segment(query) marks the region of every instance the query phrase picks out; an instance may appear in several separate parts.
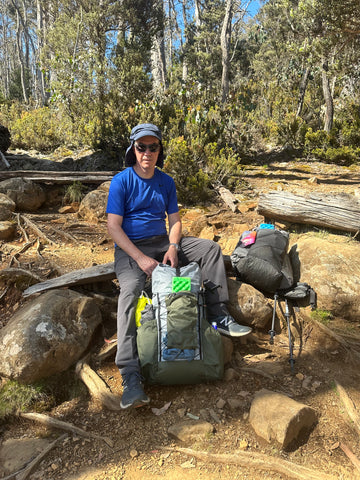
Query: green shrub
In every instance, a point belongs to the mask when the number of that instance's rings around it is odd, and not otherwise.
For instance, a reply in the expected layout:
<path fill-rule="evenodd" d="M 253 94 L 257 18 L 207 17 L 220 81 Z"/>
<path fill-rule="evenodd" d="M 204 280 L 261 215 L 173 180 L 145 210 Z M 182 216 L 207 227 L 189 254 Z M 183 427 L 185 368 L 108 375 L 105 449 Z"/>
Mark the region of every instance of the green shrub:
<path fill-rule="evenodd" d="M 204 160 L 206 164 L 203 168 L 207 172 L 211 185 L 222 185 L 227 187 L 230 189 L 236 189 L 239 185 L 240 180 L 239 179 L 242 171 L 242 167 L 240 163 L 240 159 L 238 154 L 234 152 L 232 148 L 228 146 L 219 149 L 217 143 L 210 143 L 204 148 L 205 158 Z"/>
<path fill-rule="evenodd" d="M 342 147 L 322 149 L 320 148 L 312 150 L 312 155 L 316 158 L 322 161 L 327 163 L 331 163 L 339 165 L 348 166 L 360 162 L 360 148 L 355 148 L 347 146 L 342 146 Z"/>
<path fill-rule="evenodd" d="M 86 187 L 79 181 L 74 181 L 73 183 L 66 188 L 65 193 L 63 200 L 64 203 L 80 203 L 83 198 L 85 194 Z"/>
<path fill-rule="evenodd" d="M 341 144 L 344 145 L 355 147 L 360 147 L 360 120 L 359 122 L 354 124 L 346 122 L 344 122 L 341 126 L 339 137 Z"/>
<path fill-rule="evenodd" d="M 172 176 L 176 184 L 178 197 L 179 202 L 188 205 L 193 205 L 208 200 L 211 194 L 209 187 L 209 179 L 206 173 L 203 172 L 195 161 L 194 155 L 182 136 L 171 140 L 167 145 L 167 155 L 164 167 L 164 171 Z"/>
<path fill-rule="evenodd" d="M 329 322 L 333 317 L 332 313 L 329 311 L 321 309 L 314 309 L 310 314 L 311 318 L 312 318 L 317 321 L 326 325 L 329 323 Z"/>
<path fill-rule="evenodd" d="M 285 145 L 290 145 L 295 148 L 302 148 L 305 143 L 305 138 L 308 128 L 305 122 L 301 118 L 292 113 L 289 113 L 285 115 L 283 120 L 281 120 L 277 127 L 278 143 Z"/>
<path fill-rule="evenodd" d="M 35 149 L 39 151 L 52 151 L 62 144 L 66 144 L 68 139 L 70 126 L 64 117 L 59 114 L 59 112 L 50 108 L 45 107 L 28 111 L 22 112 L 21 116 L 13 121 L 10 126 L 13 147 L 27 149 Z"/>
<path fill-rule="evenodd" d="M 41 386 L 27 385 L 21 384 L 14 381 L 7 381 L 0 391 L 0 419 L 7 415 L 15 413 L 19 411 L 25 411 L 35 404 L 45 402 L 48 400 L 46 394 L 43 393 Z"/>
<path fill-rule="evenodd" d="M 310 127 L 305 135 L 305 143 L 304 145 L 306 153 L 311 154 L 316 149 L 326 150 L 330 145 L 331 142 L 329 134 L 323 130 L 318 130 L 314 132 Z"/>

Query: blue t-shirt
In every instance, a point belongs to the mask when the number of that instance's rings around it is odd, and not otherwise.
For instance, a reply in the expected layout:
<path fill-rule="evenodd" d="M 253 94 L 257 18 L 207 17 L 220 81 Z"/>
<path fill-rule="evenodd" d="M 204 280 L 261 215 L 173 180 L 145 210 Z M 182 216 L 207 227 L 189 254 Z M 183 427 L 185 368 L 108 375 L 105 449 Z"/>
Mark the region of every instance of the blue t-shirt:
<path fill-rule="evenodd" d="M 122 228 L 129 238 L 133 240 L 167 234 L 166 223 L 166 214 L 172 214 L 178 212 L 178 208 L 176 190 L 174 180 L 168 175 L 156 168 L 154 175 L 151 179 L 146 179 L 139 177 L 131 166 L 114 176 L 111 182 L 108 198 L 107 209 L 107 213 L 119 215 L 123 217 Z"/>

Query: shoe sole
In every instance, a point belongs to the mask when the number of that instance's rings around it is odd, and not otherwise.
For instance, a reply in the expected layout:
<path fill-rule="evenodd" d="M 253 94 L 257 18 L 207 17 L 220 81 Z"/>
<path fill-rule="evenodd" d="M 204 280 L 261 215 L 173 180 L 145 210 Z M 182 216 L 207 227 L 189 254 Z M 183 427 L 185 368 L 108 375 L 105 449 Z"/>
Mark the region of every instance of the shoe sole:
<path fill-rule="evenodd" d="M 220 334 L 231 337 L 238 337 L 245 336 L 251 333 L 252 330 L 250 329 L 249 331 L 241 332 L 229 332 L 229 330 L 225 330 L 218 326 L 218 328 L 217 329 Z"/>
<path fill-rule="evenodd" d="M 120 403 L 120 407 L 125 410 L 128 409 L 135 408 L 139 408 L 147 405 L 150 403 L 150 399 L 146 400 L 136 400 L 132 403 L 127 405 L 123 405 L 121 401 Z"/>

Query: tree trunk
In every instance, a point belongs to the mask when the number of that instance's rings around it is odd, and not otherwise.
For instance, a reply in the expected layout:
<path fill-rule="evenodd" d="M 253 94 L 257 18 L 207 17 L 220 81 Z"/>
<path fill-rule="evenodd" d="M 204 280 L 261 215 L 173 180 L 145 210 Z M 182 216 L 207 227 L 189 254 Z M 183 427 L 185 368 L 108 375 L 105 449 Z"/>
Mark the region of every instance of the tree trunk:
<path fill-rule="evenodd" d="M 9 27 L 8 21 L 5 12 L 5 5 L 1 4 L 2 28 L 2 34 L 3 56 L 3 61 L 0 67 L 1 88 L 3 92 L 5 98 L 9 98 L 10 73 L 9 62 L 10 58 L 9 57 L 9 48 L 8 42 L 9 42 L 8 38 L 10 34 L 8 33 Z"/>
<path fill-rule="evenodd" d="M 167 82 L 166 61 L 165 52 L 164 29 L 163 21 L 164 15 L 163 4 L 162 0 L 158 0 L 161 1 L 160 8 L 162 15 L 161 28 L 160 26 L 157 32 L 152 39 L 151 60 L 152 70 L 154 85 L 154 90 L 161 90 L 165 91 L 167 87 Z"/>
<path fill-rule="evenodd" d="M 304 100 L 305 95 L 308 82 L 310 73 L 310 69 L 311 68 L 307 67 L 303 74 L 299 89 L 299 94 L 298 105 L 297 109 L 296 116 L 300 116 L 303 108 Z"/>
<path fill-rule="evenodd" d="M 25 75 L 25 65 L 23 56 L 22 51 L 22 44 L 21 39 L 22 33 L 21 28 L 20 15 L 17 9 L 16 12 L 16 31 L 17 49 L 18 59 L 20 64 L 20 68 L 21 84 L 24 102 L 26 105 L 28 102 L 28 98 L 26 86 Z"/>
<path fill-rule="evenodd" d="M 152 62 L 152 70 L 154 85 L 154 90 L 166 90 L 167 87 L 166 72 L 165 47 L 163 35 L 158 34 L 153 40 L 152 50 L 151 54 Z"/>
<path fill-rule="evenodd" d="M 196 28 L 199 28 L 201 25 L 201 4 L 200 0 L 195 0 L 195 15 L 194 13 L 195 20 L 195 24 Z"/>
<path fill-rule="evenodd" d="M 331 93 L 330 84 L 328 76 L 328 62 L 326 59 L 323 63 L 322 77 L 323 95 L 324 93 L 325 105 L 326 109 L 325 112 L 324 129 L 328 134 L 331 130 L 333 125 L 333 117 L 334 113 L 333 98 Z"/>
<path fill-rule="evenodd" d="M 188 75 L 188 64 L 186 52 L 187 48 L 188 41 L 189 39 L 185 36 L 184 42 L 183 42 L 181 47 L 182 55 L 182 79 L 185 83 L 186 82 Z M 186 11 L 186 0 L 182 0 L 182 12 L 183 26 L 183 30 L 185 33 L 185 35 L 188 35 L 188 25 Z"/>
<path fill-rule="evenodd" d="M 229 75 L 230 55 L 229 50 L 230 46 L 231 34 L 232 8 L 233 7 L 232 0 L 226 0 L 226 6 L 225 15 L 222 27 L 221 36 L 222 64 L 222 70 L 221 93 L 221 102 L 225 103 L 228 97 L 229 91 Z"/>

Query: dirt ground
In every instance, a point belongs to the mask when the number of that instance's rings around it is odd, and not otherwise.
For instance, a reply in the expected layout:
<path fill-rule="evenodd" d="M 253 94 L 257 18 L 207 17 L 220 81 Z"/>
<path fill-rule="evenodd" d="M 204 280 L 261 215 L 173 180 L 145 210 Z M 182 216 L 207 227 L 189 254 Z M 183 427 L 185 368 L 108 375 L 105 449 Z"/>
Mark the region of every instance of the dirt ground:
<path fill-rule="evenodd" d="M 113 412 L 101 408 L 91 400 L 86 388 L 71 371 L 57 378 L 58 401 L 47 408 L 45 413 L 102 437 L 110 437 L 113 447 L 97 437 L 89 439 L 69 434 L 50 450 L 28 478 L 51 480 L 151 480 L 155 479 L 184 480 L 208 480 L 314 478 L 354 479 L 359 475 L 359 424 L 350 420 L 348 411 L 334 381 L 340 382 L 356 408 L 360 408 L 359 365 L 343 345 L 326 334 L 310 320 L 308 309 L 296 314 L 302 329 L 303 346 L 300 353 L 299 337 L 295 339 L 295 371 L 290 370 L 288 342 L 286 329 L 275 337 L 274 345 L 270 345 L 268 332 L 255 332 L 250 338 L 233 340 L 234 353 L 226 368 L 230 373 L 224 380 L 207 384 L 179 386 L 147 386 L 146 390 L 151 399 L 150 406 L 133 411 Z M 44 278 L 50 278 L 81 268 L 113 261 L 113 248 L 104 223 L 90 224 L 79 219 L 75 213 L 57 214 L 58 206 L 54 205 L 30 217 L 55 244 L 36 248 L 36 244 L 18 255 L 26 240 L 20 236 L 11 242 L 0 244 L 1 268 L 10 266 L 25 268 Z M 311 191 L 330 193 L 359 191 L 360 167 L 352 168 L 286 162 L 245 169 L 244 176 L 247 183 L 243 193 L 246 202 L 256 201 L 260 191 L 281 189 L 301 194 Z M 318 419 L 316 426 L 287 450 L 282 450 L 276 442 L 268 443 L 257 436 L 248 421 L 249 411 L 254 394 L 263 388 L 280 392 L 315 409 Z M 53 441 L 63 432 L 51 430 L 33 422 L 13 416 L 0 425 L 0 446 L 11 439 L 32 440 L 43 438 Z M 184 420 L 198 419 L 208 420 L 214 427 L 213 433 L 194 441 L 181 443 L 170 436 L 168 430 L 170 426 Z M 5 325 L 11 316 L 26 300 L 16 288 L 12 287 L 0 297 L 0 328 Z M 121 378 L 112 356 L 94 367 L 114 393 L 122 394 Z M 313 472 L 302 477 L 278 472 L 275 462 L 287 461 L 306 467 Z M 253 208 L 241 214 L 228 215 L 238 222 L 258 223 L 259 217 Z M 332 331 L 349 335 L 346 324 L 342 318 L 333 318 L 328 325 Z M 266 454 L 267 460 L 256 466 L 251 454 Z M 100 348 L 108 331 L 104 330 L 95 341 L 94 350 Z M 59 230 L 74 235 L 76 243 L 58 235 Z M 208 452 L 208 459 L 199 458 L 199 452 Z M 239 452 L 249 454 L 249 461 L 243 460 Z M 226 460 L 222 462 L 215 454 L 226 454 Z M 237 399 L 236 407 L 231 407 L 230 399 Z M 355 337 L 360 342 L 360 331 Z M 181 448 L 192 449 L 186 453 Z"/>

